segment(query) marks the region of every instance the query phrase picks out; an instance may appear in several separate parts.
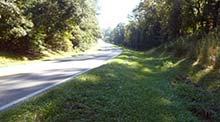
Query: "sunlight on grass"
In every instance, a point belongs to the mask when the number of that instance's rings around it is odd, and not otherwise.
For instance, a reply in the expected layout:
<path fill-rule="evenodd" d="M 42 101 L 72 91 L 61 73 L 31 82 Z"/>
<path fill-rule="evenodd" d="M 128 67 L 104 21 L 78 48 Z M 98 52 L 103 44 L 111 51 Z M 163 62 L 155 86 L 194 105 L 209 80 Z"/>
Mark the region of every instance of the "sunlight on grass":
<path fill-rule="evenodd" d="M 152 73 L 152 70 L 149 68 L 144 68 L 140 71 L 148 73 Z"/>
<path fill-rule="evenodd" d="M 48 122 L 72 121 L 81 122 L 89 121 L 100 122 L 165 122 L 182 121 L 184 120 L 192 122 L 197 122 L 197 118 L 193 117 L 191 113 L 186 108 L 180 99 L 174 99 L 175 92 L 170 85 L 170 79 L 176 74 L 175 69 L 181 62 L 175 61 L 165 56 L 157 57 L 159 54 L 154 51 L 150 53 L 145 53 L 124 49 L 124 52 L 118 57 L 102 67 L 96 69 L 58 87 L 39 97 L 34 98 L 20 105 L 0 114 L 0 121 L 9 122 L 37 121 Z"/>
<path fill-rule="evenodd" d="M 49 50 L 49 49 L 43 52 L 43 56 L 35 59 L 29 59 L 28 57 L 22 56 L 16 56 L 11 54 L 1 53 L 0 54 L 0 68 L 5 67 L 7 67 L 12 66 L 25 64 L 38 61 L 51 60 L 53 60 L 63 58 L 71 57 L 76 56 L 81 54 L 85 54 L 91 51 L 97 50 L 98 49 L 100 45 L 99 45 L 95 43 L 92 46 L 91 44 L 91 48 L 85 51 L 80 50 L 76 48 L 76 49 L 73 50 L 68 52 L 60 51 L 55 51 Z"/>
<path fill-rule="evenodd" d="M 55 52 L 50 52 L 44 53 L 46 54 L 42 57 L 38 59 L 29 59 L 26 57 L 20 56 L 16 57 L 15 55 L 16 58 L 13 57 L 15 56 L 7 55 L 0 55 L 0 68 L 2 67 L 6 67 L 18 65 L 25 64 L 38 61 L 46 60 L 50 60 L 62 58 L 67 57 L 72 57 L 73 55 L 77 55 L 77 53 L 73 52 L 66 52 L 59 51 Z"/>
<path fill-rule="evenodd" d="M 202 78 L 208 74 L 213 70 L 213 67 L 208 67 L 204 69 L 197 72 L 190 76 L 190 80 L 191 79 L 196 83 L 200 81 L 201 79 Z"/>

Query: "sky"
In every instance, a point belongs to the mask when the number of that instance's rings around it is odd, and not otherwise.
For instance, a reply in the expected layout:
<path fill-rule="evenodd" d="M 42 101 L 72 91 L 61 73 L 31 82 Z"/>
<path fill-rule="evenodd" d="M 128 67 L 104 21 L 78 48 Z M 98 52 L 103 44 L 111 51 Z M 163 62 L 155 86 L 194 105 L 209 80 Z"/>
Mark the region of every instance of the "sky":
<path fill-rule="evenodd" d="M 100 26 L 102 29 L 113 28 L 116 26 L 117 26 L 118 23 L 123 22 L 125 23 L 128 22 L 128 16 L 132 11 L 138 4 L 141 1 L 139 0 L 99 0 L 98 5 L 100 9 L 99 12 L 98 18 Z"/>

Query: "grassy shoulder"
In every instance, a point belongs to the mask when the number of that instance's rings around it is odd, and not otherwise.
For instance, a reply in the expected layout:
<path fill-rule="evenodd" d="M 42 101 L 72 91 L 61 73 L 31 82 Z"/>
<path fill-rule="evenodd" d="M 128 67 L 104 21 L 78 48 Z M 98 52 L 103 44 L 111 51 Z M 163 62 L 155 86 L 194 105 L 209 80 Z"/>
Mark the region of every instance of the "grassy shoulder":
<path fill-rule="evenodd" d="M 0 51 L 0 68 L 13 66 L 18 65 L 26 64 L 29 63 L 39 61 L 49 60 L 53 60 L 63 58 L 75 56 L 91 51 L 95 50 L 99 48 L 99 44 L 98 46 L 97 43 L 94 44 L 90 46 L 92 47 L 86 50 L 74 49 L 73 50 L 68 52 L 60 51 L 56 51 L 48 50 L 43 52 L 43 56 L 41 57 L 36 58 L 32 58 L 32 59 L 25 56 L 21 56 L 5 53 L 1 53 Z"/>
<path fill-rule="evenodd" d="M 12 54 L 2 53 L 0 55 L 0 68 L 13 66 L 18 65 L 26 64 L 29 63 L 38 61 L 47 60 L 57 59 L 59 58 L 70 57 L 74 55 L 78 55 L 77 54 L 76 52 L 60 52 L 62 51 L 56 52 L 52 52 L 52 51 L 50 52 L 46 52 L 46 55 L 43 56 L 39 58 L 35 59 L 28 59 L 27 57 L 23 56 L 17 56 Z"/>
<path fill-rule="evenodd" d="M 185 60 L 175 60 L 171 57 L 155 51 L 142 52 L 138 52 L 124 49 L 124 52 L 118 57 L 105 65 L 68 82 L 59 86 L 40 96 L 32 99 L 0 114 L 0 121 L 5 122 L 18 122 L 31 121 L 54 122 L 68 122 L 72 121 L 77 122 L 88 122 L 86 121 L 97 122 L 101 121 L 108 122 L 175 122 L 195 122 L 199 120 L 190 113 L 187 109 L 183 101 L 177 97 L 175 91 L 172 87 L 171 80 L 177 75 L 185 71 L 179 69 L 182 68 L 182 64 Z"/>

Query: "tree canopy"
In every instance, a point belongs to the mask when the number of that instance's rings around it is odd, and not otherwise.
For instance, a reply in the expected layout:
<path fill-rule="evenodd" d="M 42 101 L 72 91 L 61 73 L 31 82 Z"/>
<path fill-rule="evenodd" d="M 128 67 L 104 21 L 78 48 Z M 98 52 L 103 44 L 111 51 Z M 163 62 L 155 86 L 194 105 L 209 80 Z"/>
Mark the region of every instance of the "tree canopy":
<path fill-rule="evenodd" d="M 44 50 L 48 49 L 57 50 L 67 51 L 77 47 L 81 49 L 86 49 L 89 45 L 97 40 L 101 36 L 100 31 L 98 27 L 98 23 L 96 17 L 96 1 L 90 0 L 40 0 L 6 0 L 4 1 L 0 1 L 0 51 L 4 51 L 19 54 L 32 54 L 30 55 L 40 54 Z"/>
<path fill-rule="evenodd" d="M 131 15 L 130 23 L 126 25 L 119 24 L 112 32 L 110 35 L 112 37 L 110 41 L 118 44 L 122 44 L 128 47 L 135 49 L 142 50 L 157 46 L 162 43 L 178 39 L 178 38 L 187 36 L 197 32 L 208 33 L 214 30 L 219 28 L 220 21 L 219 17 L 220 17 L 220 0 L 142 0 L 138 6 L 134 9 Z"/>

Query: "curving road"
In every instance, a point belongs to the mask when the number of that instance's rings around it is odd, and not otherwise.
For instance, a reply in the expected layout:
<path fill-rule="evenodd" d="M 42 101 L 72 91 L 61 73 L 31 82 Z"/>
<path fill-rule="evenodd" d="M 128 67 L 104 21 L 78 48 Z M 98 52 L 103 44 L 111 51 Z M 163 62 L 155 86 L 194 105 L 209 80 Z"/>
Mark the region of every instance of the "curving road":
<path fill-rule="evenodd" d="M 12 106 L 29 98 L 39 94 L 57 85 L 67 81 L 84 73 L 90 70 L 98 67 L 104 64 L 109 60 L 119 55 L 122 51 L 110 44 L 101 41 L 98 43 L 99 47 L 97 50 L 84 54 L 80 56 L 50 61 L 46 61 L 20 66 L 8 68 L 1 69 L 0 74 L 0 112 Z"/>

